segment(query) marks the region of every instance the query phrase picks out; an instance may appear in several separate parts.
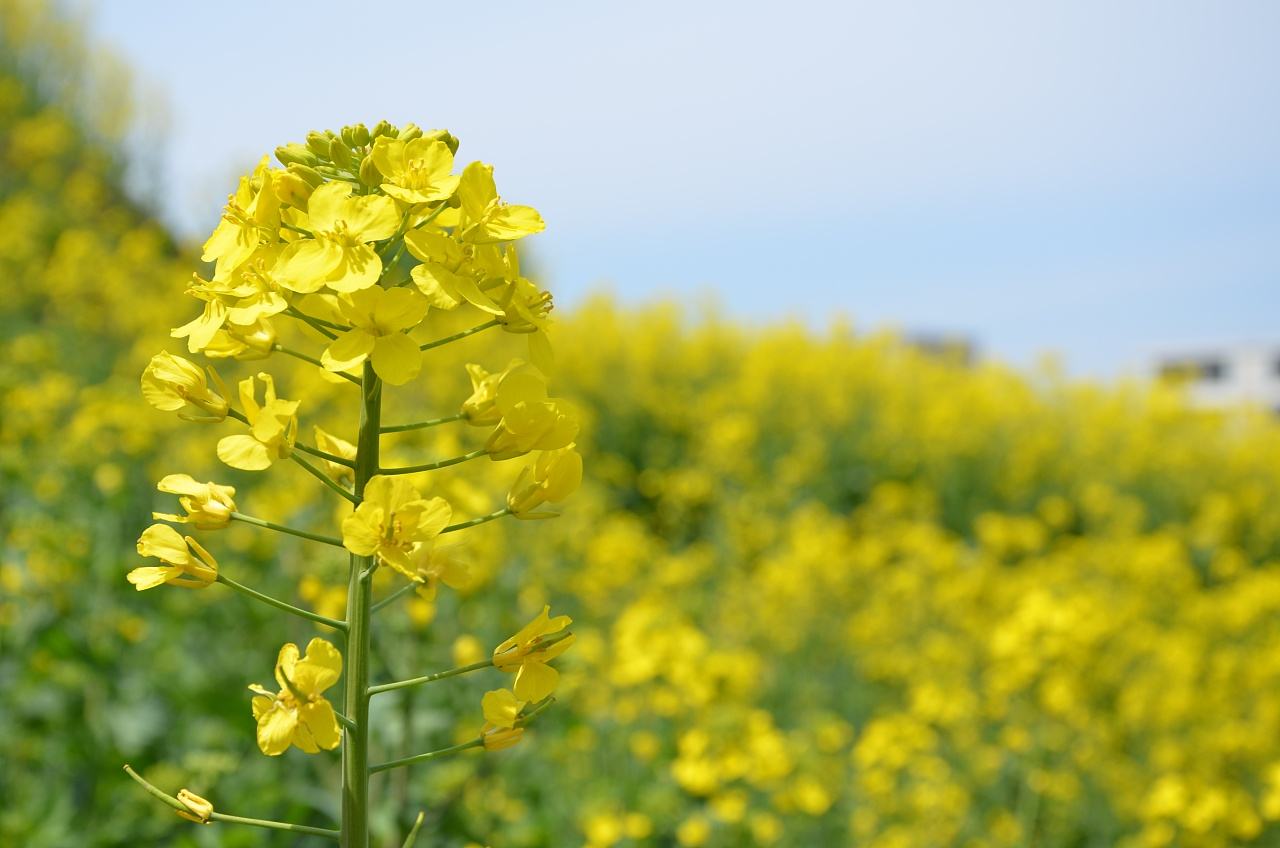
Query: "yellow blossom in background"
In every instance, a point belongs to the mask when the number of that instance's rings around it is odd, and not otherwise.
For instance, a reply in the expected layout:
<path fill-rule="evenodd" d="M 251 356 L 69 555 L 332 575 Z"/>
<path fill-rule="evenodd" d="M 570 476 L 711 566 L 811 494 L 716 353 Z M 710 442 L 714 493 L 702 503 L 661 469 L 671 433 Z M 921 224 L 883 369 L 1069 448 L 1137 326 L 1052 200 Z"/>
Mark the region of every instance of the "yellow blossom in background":
<path fill-rule="evenodd" d="M 289 401 L 277 398 L 274 380 L 268 373 L 259 373 L 256 377 L 264 383 L 264 399 L 261 405 L 257 403 L 255 377 L 248 377 L 239 384 L 240 398 L 251 434 L 226 436 L 217 445 L 217 456 L 229 466 L 244 470 L 262 470 L 270 467 L 275 460 L 289 457 L 292 452 L 297 430 L 296 413 L 299 401 Z"/>
<path fill-rule="evenodd" d="M 559 679 L 558 671 L 546 664 L 567 650 L 574 640 L 572 635 L 549 643 L 544 637 L 561 632 L 573 622 L 567 615 L 549 617 L 550 606 L 544 606 L 542 612 L 510 638 L 499 644 L 493 651 L 493 665 L 505 672 L 515 672 L 514 696 L 526 702 L 538 702 L 549 696 L 555 689 Z"/>
<path fill-rule="evenodd" d="M 142 392 L 148 404 L 162 411 L 176 411 L 183 420 L 206 422 L 218 422 L 226 419 L 228 408 L 225 386 L 213 368 L 209 367 L 208 372 L 216 388 L 210 389 L 203 369 L 186 359 L 163 352 L 152 358 L 142 376 Z"/>
<path fill-rule="evenodd" d="M 181 516 L 153 512 L 152 518 L 180 523 L 189 523 L 199 530 L 214 530 L 227 526 L 236 507 L 234 500 L 235 491 L 234 487 L 207 482 L 201 484 L 186 474 L 171 474 L 161 479 L 156 487 L 161 492 L 179 495 L 179 502 L 187 515 Z"/>
<path fill-rule="evenodd" d="M 423 498 L 404 477 L 379 476 L 372 477 L 365 488 L 364 500 L 342 523 L 343 543 L 350 552 L 363 556 L 374 555 L 411 580 L 421 581 L 409 555 L 420 545 L 430 544 L 451 519 L 452 511 L 448 503 L 441 497 Z"/>
<path fill-rule="evenodd" d="M 302 657 L 295 643 L 288 643 L 281 648 L 275 667 L 275 677 L 280 689 L 276 694 L 255 683 L 248 688 L 256 694 L 251 703 L 257 726 L 257 739 L 260 750 L 270 756 L 281 755 L 291 744 L 308 753 L 335 749 L 340 742 L 341 733 L 333 707 L 321 693 L 337 682 L 342 670 L 342 658 L 339 652 L 325 640 L 317 637 L 310 640 Z"/>
<path fill-rule="evenodd" d="M 133 569 L 126 577 L 138 591 L 154 588 L 165 583 L 185 588 L 205 588 L 217 579 L 218 565 L 215 559 L 191 537 L 184 537 L 168 525 L 156 524 L 147 528 L 137 542 L 137 552 L 143 556 L 159 558 L 164 566 L 144 566 Z"/>

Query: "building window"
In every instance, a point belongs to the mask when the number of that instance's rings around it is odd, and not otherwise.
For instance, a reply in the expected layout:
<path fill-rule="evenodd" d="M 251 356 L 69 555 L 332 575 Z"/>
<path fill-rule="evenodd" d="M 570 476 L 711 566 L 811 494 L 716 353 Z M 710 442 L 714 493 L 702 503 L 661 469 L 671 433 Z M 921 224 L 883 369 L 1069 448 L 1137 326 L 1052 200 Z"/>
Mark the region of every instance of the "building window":
<path fill-rule="evenodd" d="M 1214 358 L 1205 359 L 1167 361 L 1160 366 L 1160 375 L 1165 378 L 1211 382 L 1218 382 L 1226 379 L 1230 368 L 1225 360 Z M 1280 374 L 1280 358 L 1276 363 L 1277 373 Z"/>
<path fill-rule="evenodd" d="M 1223 380 L 1228 376 L 1228 366 L 1225 361 L 1217 359 L 1207 359 L 1199 362 L 1198 367 L 1200 379 L 1211 382 L 1215 382 Z"/>

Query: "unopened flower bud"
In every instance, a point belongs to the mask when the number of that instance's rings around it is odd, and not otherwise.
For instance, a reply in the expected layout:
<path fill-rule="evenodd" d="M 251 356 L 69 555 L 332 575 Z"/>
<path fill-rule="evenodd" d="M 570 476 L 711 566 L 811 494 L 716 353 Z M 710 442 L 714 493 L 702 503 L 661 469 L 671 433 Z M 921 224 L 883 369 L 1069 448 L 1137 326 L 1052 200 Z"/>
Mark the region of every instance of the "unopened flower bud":
<path fill-rule="evenodd" d="M 330 141 L 329 148 L 329 159 L 341 168 L 351 168 L 354 164 L 350 150 L 342 139 L 335 137 Z"/>
<path fill-rule="evenodd" d="M 379 121 L 372 130 L 372 136 L 375 138 L 383 136 L 387 136 L 393 138 L 397 136 L 396 128 L 384 119 Z"/>
<path fill-rule="evenodd" d="M 449 148 L 452 153 L 456 155 L 460 144 L 459 139 L 447 130 L 433 130 L 424 134 L 424 138 L 441 141 Z"/>
<path fill-rule="evenodd" d="M 298 207 L 304 207 L 314 187 L 308 182 L 292 172 L 286 172 L 276 175 L 273 186 L 277 197 L 282 203 Z"/>
<path fill-rule="evenodd" d="M 291 143 L 275 148 L 276 158 L 287 167 L 295 164 L 309 166 L 317 164 L 320 160 L 302 144 Z"/>
<path fill-rule="evenodd" d="M 288 166 L 288 172 L 297 176 L 304 180 L 313 187 L 317 187 L 325 181 L 323 176 L 313 168 L 305 164 L 297 163 L 290 163 Z"/>
<path fill-rule="evenodd" d="M 372 155 L 365 157 L 360 164 L 359 169 L 359 177 L 361 182 L 366 185 L 373 186 L 381 184 L 383 178 L 375 164 Z"/>
<path fill-rule="evenodd" d="M 398 135 L 398 139 L 407 142 L 424 135 L 422 129 L 415 124 L 410 123 L 403 128 Z"/>
<path fill-rule="evenodd" d="M 329 158 L 331 138 L 329 134 L 316 131 L 312 131 L 307 134 L 306 141 L 306 147 L 321 160 L 325 160 Z"/>
<path fill-rule="evenodd" d="M 362 122 L 352 126 L 344 127 L 343 132 L 343 138 L 352 148 L 360 148 L 368 145 L 371 141 L 371 134 L 366 126 Z"/>
<path fill-rule="evenodd" d="M 163 352 L 151 359 L 142 377 L 142 391 L 145 399 L 154 407 L 163 411 L 175 411 L 185 420 L 208 422 L 222 421 L 227 417 L 229 405 L 225 397 L 226 387 L 211 366 L 208 371 L 216 386 L 216 390 L 209 387 L 204 371 L 194 363 L 184 358 Z"/>
<path fill-rule="evenodd" d="M 181 817 L 194 822 L 206 824 L 210 823 L 210 818 L 214 810 L 213 805 L 207 800 L 183 788 L 177 793 L 177 799 L 188 809 L 174 811 Z"/>

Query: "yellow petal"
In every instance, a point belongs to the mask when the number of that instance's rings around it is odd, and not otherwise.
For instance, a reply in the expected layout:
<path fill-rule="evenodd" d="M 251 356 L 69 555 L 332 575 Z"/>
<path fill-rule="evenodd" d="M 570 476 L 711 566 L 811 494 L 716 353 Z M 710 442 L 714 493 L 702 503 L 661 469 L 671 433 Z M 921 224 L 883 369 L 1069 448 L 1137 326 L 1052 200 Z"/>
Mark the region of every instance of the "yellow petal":
<path fill-rule="evenodd" d="M 330 289 L 340 292 L 352 292 L 368 288 L 376 284 L 382 272 L 381 260 L 373 249 L 365 243 L 341 248 L 341 261 L 324 282 Z"/>
<path fill-rule="evenodd" d="M 128 581 L 134 585 L 138 591 L 154 588 L 163 584 L 169 580 L 180 576 L 183 572 L 182 567 L 172 566 L 143 566 L 131 570 L 127 576 Z"/>
<path fill-rule="evenodd" d="M 402 385 L 412 380 L 421 372 L 422 354 L 417 344 L 406 334 L 397 332 L 377 339 L 374 343 L 370 357 L 375 372 L 389 385 Z"/>
<path fill-rule="evenodd" d="M 257 741 L 260 749 L 265 755 L 274 756 L 282 754 L 290 745 L 297 723 L 296 713 L 277 700 L 257 721 Z"/>
<path fill-rule="evenodd" d="M 357 328 L 346 332 L 333 341 L 322 354 L 321 362 L 328 371 L 345 371 L 363 361 L 374 348 L 375 338 L 365 330 Z"/>
<path fill-rule="evenodd" d="M 337 747 L 341 740 L 341 730 L 332 706 L 327 700 L 321 699 L 304 705 L 300 710 L 299 718 L 301 723 L 307 728 L 315 743 L 320 749 L 331 750 Z"/>
<path fill-rule="evenodd" d="M 515 697 L 530 702 L 537 702 L 549 696 L 555 690 L 559 677 L 558 672 L 553 668 L 540 661 L 527 659 L 521 666 L 516 675 L 514 686 Z"/>
<path fill-rule="evenodd" d="M 328 239 L 304 239 L 292 244 L 284 250 L 279 261 L 279 283 L 292 291 L 307 293 L 317 292 L 343 261 L 343 250 Z"/>
<path fill-rule="evenodd" d="M 160 558 L 163 562 L 179 565 L 186 565 L 192 561 L 189 549 L 182 535 L 168 525 L 154 524 L 144 530 L 137 543 L 137 552 L 143 556 Z"/>
<path fill-rule="evenodd" d="M 420 542 L 438 536 L 443 529 L 449 524 L 452 516 L 452 510 L 450 504 L 442 498 L 434 497 L 425 501 L 421 509 L 414 534 L 414 538 Z"/>
<path fill-rule="evenodd" d="M 539 213 L 530 206 L 503 206 L 491 212 L 485 221 L 481 232 L 481 228 L 467 232 L 466 240 L 479 243 L 517 239 L 545 230 L 545 223 Z"/>
<path fill-rule="evenodd" d="M 234 468 L 253 471 L 266 469 L 271 465 L 272 459 L 265 445 L 247 435 L 233 435 L 222 438 L 217 445 L 217 455 L 226 464 Z"/>
<path fill-rule="evenodd" d="M 522 705 L 515 694 L 506 689 L 488 691 L 482 698 L 482 711 L 486 721 L 498 727 L 509 728 L 513 727 Z"/>
<path fill-rule="evenodd" d="M 349 551 L 359 556 L 370 556 L 376 551 L 382 537 L 382 523 L 385 519 L 384 510 L 378 505 L 367 501 L 358 506 L 355 511 L 344 519 L 341 527 L 344 547 Z"/>
<path fill-rule="evenodd" d="M 346 202 L 352 192 L 352 186 L 344 182 L 330 182 L 317 187 L 312 193 L 308 201 L 307 210 L 311 231 L 316 232 L 331 231 L 342 218 L 346 210 Z"/>
<path fill-rule="evenodd" d="M 401 217 L 394 201 L 386 197 L 376 196 L 355 197 L 348 201 L 346 213 L 348 217 L 346 223 L 351 236 L 363 242 L 373 242 L 389 238 L 399 229 Z"/>
<path fill-rule="evenodd" d="M 333 685 L 340 678 L 342 667 L 342 656 L 332 644 L 317 636 L 308 643 L 305 655 L 295 666 L 292 679 L 296 689 L 309 695 L 316 695 Z"/>
<path fill-rule="evenodd" d="M 431 307 L 443 310 L 452 310 L 462 303 L 461 295 L 451 281 L 456 275 L 436 263 L 426 263 L 412 267 L 411 277 L 419 291 L 426 299 Z"/>
<path fill-rule="evenodd" d="M 380 332 L 387 333 L 411 329 L 421 322 L 427 312 L 429 304 L 418 292 L 405 288 L 395 288 L 390 290 L 379 289 L 382 293 L 374 305 L 372 318 Z"/>

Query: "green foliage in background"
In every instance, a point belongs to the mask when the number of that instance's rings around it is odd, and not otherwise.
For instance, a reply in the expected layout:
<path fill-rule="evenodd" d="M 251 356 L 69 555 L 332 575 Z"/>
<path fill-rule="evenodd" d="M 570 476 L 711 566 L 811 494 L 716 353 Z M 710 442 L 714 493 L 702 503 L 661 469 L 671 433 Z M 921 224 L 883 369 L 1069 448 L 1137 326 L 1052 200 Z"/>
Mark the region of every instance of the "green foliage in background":
<path fill-rule="evenodd" d="M 421 845 L 564 846 L 1280 845 L 1280 427 L 1265 414 L 1192 412 L 1174 386 L 1099 387 L 937 358 L 888 337 L 687 320 L 674 306 L 631 310 L 600 300 L 559 318 L 555 391 L 579 403 L 588 480 L 563 517 L 533 528 L 495 521 L 468 534 L 469 583 L 386 612 L 402 652 L 374 657 L 380 682 L 479 658 L 549 601 L 574 618 L 579 641 L 563 661 L 558 703 L 513 750 L 420 765 L 373 781 L 375 843 L 405 832 L 404 811 L 428 810 Z M 279 645 L 321 633 L 221 591 L 136 593 L 125 580 L 152 509 L 174 509 L 152 482 L 175 470 L 234 484 L 256 513 L 300 527 L 333 528 L 345 513 L 318 508 L 297 468 L 256 476 L 227 473 L 211 453 L 209 434 L 144 406 L 137 381 L 159 338 L 192 317 L 180 294 L 197 262 L 121 191 L 120 114 L 82 93 L 104 74 L 73 29 L 32 3 L 0 2 L 0 464 L 0 845 L 310 845 L 309 838 L 186 823 L 139 791 L 120 769 L 126 761 L 170 792 L 184 785 L 234 813 L 333 827 L 338 759 L 292 751 L 272 760 L 257 752 L 245 685 L 265 677 Z M 346 558 L 233 526 L 219 560 L 270 593 L 323 612 L 343 603 Z M 488 679 L 445 681 L 375 700 L 384 758 L 463 739 L 480 693 L 506 682 L 496 671 Z M 521 342 L 482 334 L 445 348 L 413 385 L 440 416 L 469 391 L 464 364 L 525 356 Z M 453 503 L 480 515 L 502 499 L 506 485 L 458 467 L 432 483 Z M 403 435 L 391 458 L 465 453 L 481 436 L 459 426 Z M 338 388 L 300 370 L 279 375 L 327 427 Z M 439 336 L 479 322 L 465 314 L 433 328 Z"/>

